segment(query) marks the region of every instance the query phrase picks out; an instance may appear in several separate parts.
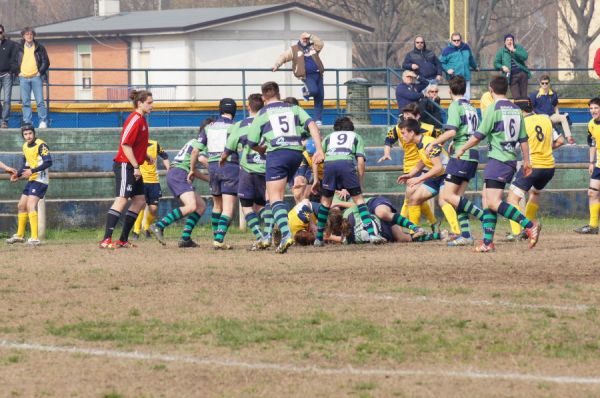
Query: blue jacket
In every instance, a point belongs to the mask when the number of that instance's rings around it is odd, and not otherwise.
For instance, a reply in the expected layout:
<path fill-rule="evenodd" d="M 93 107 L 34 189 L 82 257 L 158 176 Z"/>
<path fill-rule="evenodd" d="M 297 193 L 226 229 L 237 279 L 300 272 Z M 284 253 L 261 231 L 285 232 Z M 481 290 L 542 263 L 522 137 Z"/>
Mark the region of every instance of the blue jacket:
<path fill-rule="evenodd" d="M 432 50 L 427 50 L 425 45 L 422 50 L 418 50 L 416 47 L 405 56 L 402 68 L 408 70 L 412 70 L 412 64 L 416 64 L 420 67 L 414 71 L 416 74 L 425 79 L 430 80 L 435 79 L 437 75 L 442 75 L 442 68 L 439 60 Z"/>
<path fill-rule="evenodd" d="M 453 75 L 447 74 L 448 70 L 453 69 L 455 75 L 463 76 L 467 81 L 471 81 L 471 73 L 470 69 L 477 69 L 477 65 L 469 45 L 463 42 L 460 46 L 456 47 L 451 43 L 443 50 L 440 59 L 440 61 L 448 79 Z"/>
<path fill-rule="evenodd" d="M 415 85 L 408 85 L 402 82 L 396 87 L 396 96 L 399 112 L 407 105 L 411 103 L 417 103 L 422 97 L 423 99 L 423 94 L 419 91 L 417 89 Z"/>
<path fill-rule="evenodd" d="M 540 91 L 530 94 L 530 100 L 532 104 L 533 109 L 536 114 L 545 114 L 549 116 L 555 113 L 554 109 L 558 102 L 558 97 L 556 93 L 551 89 L 548 94 L 544 94 Z"/>

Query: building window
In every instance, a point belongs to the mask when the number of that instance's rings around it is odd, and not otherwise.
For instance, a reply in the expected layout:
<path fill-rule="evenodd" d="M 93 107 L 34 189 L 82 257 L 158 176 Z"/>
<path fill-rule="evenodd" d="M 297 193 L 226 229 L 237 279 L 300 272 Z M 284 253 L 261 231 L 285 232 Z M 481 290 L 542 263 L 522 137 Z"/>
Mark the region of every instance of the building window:
<path fill-rule="evenodd" d="M 92 100 L 92 70 L 83 70 L 78 72 L 74 75 L 76 79 L 75 83 L 76 87 L 77 99 L 86 100 Z M 78 44 L 77 49 L 76 60 L 77 68 L 82 69 L 92 69 L 92 60 L 91 45 L 87 44 Z"/>

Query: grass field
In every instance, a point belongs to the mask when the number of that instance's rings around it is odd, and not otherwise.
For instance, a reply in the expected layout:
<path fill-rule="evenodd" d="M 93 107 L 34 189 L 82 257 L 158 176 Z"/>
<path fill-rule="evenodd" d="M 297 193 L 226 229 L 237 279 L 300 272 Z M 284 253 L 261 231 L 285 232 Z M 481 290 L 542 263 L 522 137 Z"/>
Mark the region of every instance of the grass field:
<path fill-rule="evenodd" d="M 199 230 L 200 249 L 177 249 L 174 228 L 167 248 L 143 239 L 137 249 L 101 250 L 96 247 L 99 231 L 53 231 L 43 247 L 0 246 L 0 397 L 488 397 L 600 397 L 600 263 L 594 253 L 599 246 L 599 236 L 576 236 L 569 231 L 582 220 L 546 220 L 540 243 L 533 251 L 520 243 L 498 243 L 498 253 L 476 254 L 465 248 L 448 248 L 439 243 L 328 247 L 321 249 L 292 247 L 287 255 L 247 252 L 250 236 L 236 231 L 229 237 L 236 249 L 219 253 L 211 250 L 208 229 Z M 501 222 L 499 241 L 507 227 Z"/>

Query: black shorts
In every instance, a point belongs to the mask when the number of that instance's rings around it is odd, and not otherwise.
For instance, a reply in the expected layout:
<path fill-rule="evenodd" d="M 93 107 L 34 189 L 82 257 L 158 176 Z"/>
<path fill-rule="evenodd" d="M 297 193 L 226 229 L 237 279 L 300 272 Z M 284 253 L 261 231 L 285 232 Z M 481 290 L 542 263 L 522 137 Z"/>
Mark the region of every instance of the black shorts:
<path fill-rule="evenodd" d="M 144 195 L 144 184 L 141 177 L 136 180 L 134 176 L 134 170 L 131 164 L 127 163 L 113 162 L 113 171 L 115 175 L 115 196 L 120 197 L 129 198 L 140 195 Z"/>
<path fill-rule="evenodd" d="M 553 177 L 555 172 L 555 168 L 534 168 L 529 176 L 525 177 L 523 173 L 523 169 L 520 169 L 517 173 L 515 179 L 511 184 L 525 192 L 527 192 L 533 187 L 539 191 L 545 188 L 548 183 Z"/>

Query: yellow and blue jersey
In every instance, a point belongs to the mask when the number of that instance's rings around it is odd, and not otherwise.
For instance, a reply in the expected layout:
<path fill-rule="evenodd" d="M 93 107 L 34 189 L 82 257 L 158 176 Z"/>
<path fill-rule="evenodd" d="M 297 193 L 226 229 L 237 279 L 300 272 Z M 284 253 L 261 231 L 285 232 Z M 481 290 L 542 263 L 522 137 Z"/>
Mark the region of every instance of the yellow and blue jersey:
<path fill-rule="evenodd" d="M 146 184 L 153 183 L 159 183 L 158 171 L 158 166 L 157 162 L 159 157 L 163 159 L 168 159 L 168 155 L 159 144 L 156 140 L 148 140 L 147 156 L 155 161 L 153 164 L 150 164 L 146 161 L 140 165 L 140 171 L 142 175 L 143 182 Z"/>
<path fill-rule="evenodd" d="M 49 184 L 48 168 L 52 165 L 52 159 L 47 144 L 42 140 L 37 137 L 32 144 L 24 143 L 22 148 L 24 157 L 24 164 L 19 172 L 19 176 L 26 169 L 31 169 L 32 173 L 28 180 L 39 182 L 45 184 Z"/>
<path fill-rule="evenodd" d="M 303 150 L 303 157 L 302 164 L 305 165 L 312 170 L 312 166 L 313 164 L 312 160 L 312 156 L 307 150 Z M 317 165 L 318 178 L 319 180 L 323 180 L 324 174 L 324 162 L 321 162 L 321 163 Z"/>
<path fill-rule="evenodd" d="M 393 146 L 397 141 L 404 150 L 403 169 L 404 173 L 408 173 L 416 166 L 420 159 L 416 144 L 404 142 L 400 127 L 397 125 L 388 131 L 384 145 Z M 438 134 L 433 125 L 426 123 L 420 122 L 421 129 L 426 130 L 423 134 L 425 136 L 437 136 Z"/>
<path fill-rule="evenodd" d="M 418 156 L 420 161 L 424 163 L 426 169 L 431 170 L 433 167 L 433 163 L 431 159 L 436 158 L 440 158 L 443 166 L 441 171 L 435 177 L 445 174 L 445 167 L 448 162 L 448 154 L 442 146 L 438 144 L 434 145 L 429 156 L 426 152 L 429 145 L 436 139 L 430 136 L 423 135 L 420 142 L 418 144 L 414 144 L 417 149 Z"/>
<path fill-rule="evenodd" d="M 288 214 L 288 223 L 290 231 L 293 237 L 298 231 L 304 230 L 308 230 L 311 221 L 316 224 L 316 217 L 315 215 L 317 210 L 316 205 L 314 205 L 306 199 L 297 204 Z"/>
<path fill-rule="evenodd" d="M 596 160 L 595 167 L 600 168 L 600 147 L 597 146 L 600 141 L 600 120 L 591 119 L 588 125 L 588 144 L 592 147 L 596 147 Z"/>
<path fill-rule="evenodd" d="M 555 168 L 555 158 L 554 160 L 552 145 L 556 138 L 558 138 L 554 131 L 551 120 L 547 115 L 539 114 L 533 114 L 525 117 L 525 126 L 528 137 L 529 151 L 531 164 L 533 168 Z"/>

